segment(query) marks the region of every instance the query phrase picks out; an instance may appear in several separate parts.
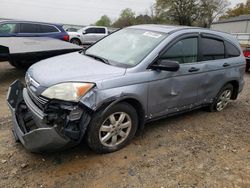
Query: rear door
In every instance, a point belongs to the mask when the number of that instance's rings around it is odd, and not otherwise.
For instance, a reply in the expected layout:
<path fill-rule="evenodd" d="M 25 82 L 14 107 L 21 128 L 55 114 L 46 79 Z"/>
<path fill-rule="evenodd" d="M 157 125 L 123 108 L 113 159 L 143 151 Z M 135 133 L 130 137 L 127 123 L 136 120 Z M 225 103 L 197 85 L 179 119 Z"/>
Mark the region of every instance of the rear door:
<path fill-rule="evenodd" d="M 83 35 L 83 41 L 85 44 L 89 44 L 94 43 L 95 37 L 96 32 L 94 27 L 89 27 L 91 28 L 86 29 L 84 34 Z"/>
<path fill-rule="evenodd" d="M 46 37 L 50 37 L 59 39 L 63 39 L 63 35 L 60 30 L 56 27 L 52 25 L 42 24 L 40 24 L 39 27 L 39 33 L 40 33 L 39 35 Z"/>
<path fill-rule="evenodd" d="M 40 31 L 39 26 L 38 24 L 26 23 L 20 23 L 19 26 L 20 24 L 20 29 L 18 34 L 17 32 L 17 36 L 22 37 L 37 37 L 41 35 L 39 35 Z"/>
<path fill-rule="evenodd" d="M 203 100 L 203 103 L 207 103 L 211 102 L 223 85 L 226 79 L 226 69 L 230 69 L 230 64 L 227 60 L 226 57 L 226 53 L 224 41 L 223 39 L 217 36 L 212 35 L 208 34 L 202 34 L 201 41 L 201 61 L 205 64 L 204 69 L 205 75 L 203 78 L 202 82 L 201 87 L 199 91 L 200 100 Z"/>
<path fill-rule="evenodd" d="M 85 30 L 86 33 L 83 35 L 83 39 L 84 43 L 88 43 L 90 44 L 94 43 L 102 38 L 106 36 L 106 29 L 104 28 L 95 27 L 91 27 Z"/>
<path fill-rule="evenodd" d="M 181 37 L 177 39 L 172 44 L 168 45 L 164 51 L 159 57 L 159 59 L 163 59 L 175 61 L 178 61 L 180 65 L 180 69 L 176 72 L 160 71 L 156 71 L 152 70 L 149 74 L 149 78 L 153 79 L 149 82 L 148 101 L 148 110 L 152 118 L 189 109 L 194 107 L 198 105 L 198 91 L 204 74 L 203 70 L 204 64 L 199 62 L 199 34 L 189 34 Z"/>
<path fill-rule="evenodd" d="M 101 39 L 107 35 L 106 29 L 104 28 L 96 28 L 96 35 L 97 33 L 96 37 L 96 41 L 100 40 Z"/>

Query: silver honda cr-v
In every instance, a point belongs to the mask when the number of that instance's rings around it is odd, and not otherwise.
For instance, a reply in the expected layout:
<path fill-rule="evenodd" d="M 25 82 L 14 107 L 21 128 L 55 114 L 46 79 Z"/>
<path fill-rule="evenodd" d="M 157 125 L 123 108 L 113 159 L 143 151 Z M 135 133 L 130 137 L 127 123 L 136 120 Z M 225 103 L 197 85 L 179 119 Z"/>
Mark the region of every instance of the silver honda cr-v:
<path fill-rule="evenodd" d="M 20 81 L 14 82 L 10 87 L 8 95 L 8 103 L 13 115 L 14 133 L 16 140 L 20 140 L 25 147 L 31 151 L 36 152 L 48 151 L 66 148 L 78 144 L 85 137 L 91 149 L 99 153 L 104 153 L 116 151 L 128 144 L 138 130 L 142 130 L 146 122 L 196 109 L 202 107 L 206 107 L 212 111 L 220 111 L 224 109 L 230 100 L 235 100 L 243 88 L 244 80 L 245 60 L 239 44 L 235 38 L 229 34 L 200 28 L 153 25 L 140 25 L 123 29 L 103 39 L 86 50 L 59 56 L 42 61 L 34 65 L 27 71 L 25 87 Z"/>

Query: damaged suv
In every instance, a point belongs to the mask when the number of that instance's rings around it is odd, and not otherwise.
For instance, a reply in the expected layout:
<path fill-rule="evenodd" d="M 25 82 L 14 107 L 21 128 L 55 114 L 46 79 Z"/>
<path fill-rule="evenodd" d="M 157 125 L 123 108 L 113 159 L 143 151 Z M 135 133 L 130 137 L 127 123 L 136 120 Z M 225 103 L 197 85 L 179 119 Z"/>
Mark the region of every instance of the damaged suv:
<path fill-rule="evenodd" d="M 237 40 L 229 34 L 198 28 L 155 25 L 140 25 L 123 29 L 103 39 L 84 51 L 72 53 L 51 58 L 42 61 L 32 66 L 27 72 L 24 85 L 19 81 L 15 81 L 10 87 L 7 100 L 12 113 L 14 127 L 13 132 L 16 140 L 21 142 L 27 149 L 33 152 L 53 151 L 74 146 L 81 142 L 83 138 L 87 140 L 89 147 L 96 152 L 105 153 L 117 151 L 129 143 L 138 130 L 142 130 L 146 122 L 196 109 L 202 107 L 207 107 L 212 111 L 221 111 L 226 107 L 230 100 L 235 100 L 243 88 L 244 80 L 245 60 Z"/>

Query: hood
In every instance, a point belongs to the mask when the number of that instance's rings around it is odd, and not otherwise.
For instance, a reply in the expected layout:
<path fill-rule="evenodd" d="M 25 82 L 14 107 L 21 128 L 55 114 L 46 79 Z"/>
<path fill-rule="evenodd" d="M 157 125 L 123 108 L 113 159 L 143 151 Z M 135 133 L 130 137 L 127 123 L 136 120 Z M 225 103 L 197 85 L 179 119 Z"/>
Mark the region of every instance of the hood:
<path fill-rule="evenodd" d="M 35 64 L 29 68 L 28 72 L 31 77 L 43 87 L 49 87 L 56 84 L 66 82 L 92 82 L 94 83 L 98 81 L 114 77 L 121 76 L 125 74 L 126 70 L 125 68 L 115 67 L 104 63 L 87 56 L 83 55 L 78 52 L 73 52 L 75 53 L 71 53 L 64 55 L 58 56 L 41 61 Z"/>

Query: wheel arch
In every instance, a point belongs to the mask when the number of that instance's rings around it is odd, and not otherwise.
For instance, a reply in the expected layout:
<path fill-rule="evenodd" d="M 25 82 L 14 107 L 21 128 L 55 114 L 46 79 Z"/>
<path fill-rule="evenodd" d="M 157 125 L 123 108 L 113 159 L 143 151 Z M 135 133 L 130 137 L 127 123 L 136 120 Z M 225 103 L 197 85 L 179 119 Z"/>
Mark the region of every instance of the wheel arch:
<path fill-rule="evenodd" d="M 230 80 L 232 81 L 228 81 L 224 86 L 228 85 L 226 84 L 231 84 L 233 87 L 233 93 L 231 98 L 232 100 L 236 100 L 238 96 L 239 88 L 239 82 L 236 80 Z"/>
<path fill-rule="evenodd" d="M 81 43 L 79 44 L 82 44 L 81 40 L 78 38 L 74 36 L 74 38 L 73 36 L 70 40 L 70 42 L 73 40 L 77 40 Z"/>
<path fill-rule="evenodd" d="M 130 96 L 126 96 L 119 98 L 110 100 L 101 105 L 96 111 L 101 112 L 99 111 L 103 111 L 102 114 L 103 114 L 110 108 L 115 105 L 119 103 L 127 103 L 133 107 L 136 111 L 138 116 L 139 123 L 138 124 L 137 132 L 139 132 L 139 133 L 144 129 L 145 121 L 145 115 L 146 113 L 144 108 L 142 104 L 139 100 L 134 97 Z"/>

